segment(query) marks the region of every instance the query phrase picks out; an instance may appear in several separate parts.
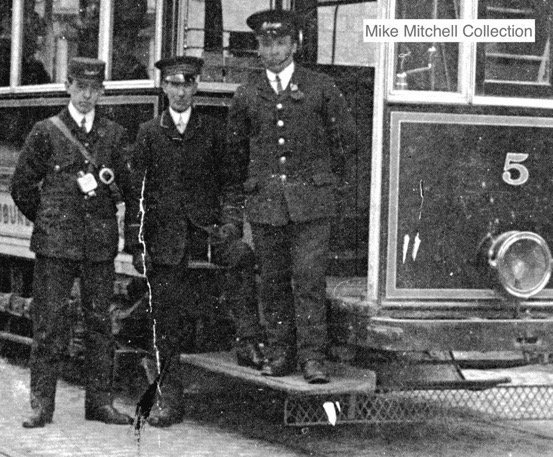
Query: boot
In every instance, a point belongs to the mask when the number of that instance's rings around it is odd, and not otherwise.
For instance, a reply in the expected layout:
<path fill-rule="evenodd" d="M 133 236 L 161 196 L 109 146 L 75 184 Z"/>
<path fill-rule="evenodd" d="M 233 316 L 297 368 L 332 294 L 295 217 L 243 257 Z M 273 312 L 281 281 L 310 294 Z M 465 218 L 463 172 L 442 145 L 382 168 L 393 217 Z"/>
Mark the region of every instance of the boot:
<path fill-rule="evenodd" d="M 45 407 L 40 406 L 32 409 L 32 414 L 28 418 L 23 421 L 22 426 L 25 428 L 35 428 L 44 427 L 46 423 L 52 423 L 53 412 L 48 411 Z"/>
<path fill-rule="evenodd" d="M 266 361 L 266 357 L 261 350 L 259 345 L 254 339 L 237 339 L 235 347 L 236 349 L 237 362 L 239 366 L 250 367 L 260 371 Z"/>
<path fill-rule="evenodd" d="M 265 376 L 281 377 L 289 375 L 295 372 L 296 368 L 296 356 L 295 351 L 291 348 L 279 345 L 271 351 L 273 352 L 271 359 L 264 362 L 260 373 Z"/>
<path fill-rule="evenodd" d="M 174 424 L 182 422 L 183 418 L 183 415 L 179 408 L 177 408 L 170 406 L 160 406 L 156 404 L 152 409 L 148 418 L 147 421 L 151 426 L 156 427 L 168 427 Z"/>
<path fill-rule="evenodd" d="M 107 404 L 102 406 L 93 407 L 89 406 L 85 409 L 85 420 L 93 420 L 103 422 L 107 424 L 126 425 L 132 424 L 133 421 L 131 417 L 126 414 L 120 412 L 115 408 L 111 405 Z"/>

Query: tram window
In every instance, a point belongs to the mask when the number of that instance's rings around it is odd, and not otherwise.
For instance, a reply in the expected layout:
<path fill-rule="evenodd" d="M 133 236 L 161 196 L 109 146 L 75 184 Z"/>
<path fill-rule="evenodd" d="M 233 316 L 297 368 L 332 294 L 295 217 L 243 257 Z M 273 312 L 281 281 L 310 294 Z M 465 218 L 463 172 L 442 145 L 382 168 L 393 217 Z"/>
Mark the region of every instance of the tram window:
<path fill-rule="evenodd" d="M 46 84 L 52 82 L 60 83 L 65 82 L 67 62 L 73 57 L 79 55 L 96 57 L 98 53 L 98 28 L 94 26 L 94 17 L 98 15 L 99 9 L 99 0 L 33 0 L 24 2 L 24 19 L 25 23 L 23 37 L 21 79 L 21 85 L 36 84 Z M 4 30 L 5 15 L 2 14 L 2 25 Z M 11 24 L 11 19 L 6 22 Z"/>
<path fill-rule="evenodd" d="M 274 7 L 275 1 L 243 0 L 206 0 L 202 1 L 184 1 L 185 15 L 180 26 L 175 24 L 176 29 L 181 31 L 181 38 L 174 52 L 201 57 L 205 60 L 202 81 L 238 83 L 244 82 L 250 70 L 260 66 L 257 57 L 257 43 L 253 34 L 246 24 L 246 18 L 254 12 Z M 376 59 L 376 48 L 362 41 L 362 34 L 357 32 L 362 29 L 362 19 L 376 17 L 377 2 L 364 0 L 297 0 L 293 3 L 296 10 L 302 11 L 305 42 L 298 58 L 313 64 L 347 65 L 352 66 L 373 66 Z"/>
<path fill-rule="evenodd" d="M 353 66 L 375 66 L 376 58 L 376 46 L 371 43 L 364 43 L 362 35 L 358 31 L 363 29 L 363 19 L 377 19 L 377 2 L 367 1 L 353 3 L 348 1 L 338 2 L 331 0 L 318 1 L 318 7 L 315 14 L 306 14 L 306 21 L 307 32 L 315 28 L 317 41 L 316 48 L 312 50 L 308 48 L 313 46 L 313 42 L 306 42 L 304 54 L 308 60 L 313 60 L 316 56 L 316 63 L 323 64 Z"/>
<path fill-rule="evenodd" d="M 395 50 L 395 72 L 396 76 L 395 89 L 402 90 L 437 91 L 456 92 L 458 88 L 458 73 L 459 47 L 458 43 L 448 43 L 431 42 L 427 43 L 397 43 Z M 422 0 L 415 2 L 411 0 L 397 0 L 396 18 L 401 19 L 460 19 L 460 0 L 439 1 L 435 0 Z"/>
<path fill-rule="evenodd" d="M 245 81 L 251 69 L 259 65 L 257 59 L 257 43 L 253 34 L 246 23 L 246 18 L 254 12 L 270 8 L 272 2 L 268 0 L 263 1 L 255 0 L 206 0 L 202 2 L 187 2 L 186 33 L 183 45 L 186 54 L 203 57 L 205 63 L 202 77 L 202 81 L 240 83 Z"/>
<path fill-rule="evenodd" d="M 153 68 L 152 44 L 154 39 L 155 1 L 139 0 L 119 0 L 114 3 L 112 70 L 112 80 L 131 80 L 150 79 L 150 74 L 148 68 Z"/>
<path fill-rule="evenodd" d="M 173 43 L 174 48 L 171 52 L 204 58 L 204 65 L 201 77 L 202 81 L 209 82 L 239 83 L 244 82 L 251 68 L 255 67 L 257 63 L 256 44 L 255 37 L 246 24 L 246 18 L 255 11 L 270 8 L 271 4 L 269 0 L 262 1 L 246 0 L 206 0 L 198 1 L 182 0 L 183 13 L 176 18 L 172 25 L 177 40 Z"/>
<path fill-rule="evenodd" d="M 26 85 L 43 84 L 51 82 L 51 78 L 45 67 L 43 62 L 40 58 L 39 53 L 44 45 L 44 41 L 47 31 L 46 23 L 43 18 L 34 10 L 26 8 L 24 16 L 21 80 L 21 84 Z M 11 5 L 3 1 L 0 11 L 1 16 L 0 21 L 0 60 L 1 64 L 0 73 L 0 86 L 9 86 L 10 82 L 11 54 L 12 32 L 12 16 Z"/>
<path fill-rule="evenodd" d="M 535 42 L 478 43 L 477 76 L 477 93 L 488 95 L 525 96 L 553 96 L 551 78 L 551 51 L 552 7 L 550 2 L 530 0 L 487 0 L 480 5 L 479 18 L 486 19 L 535 19 Z"/>
<path fill-rule="evenodd" d="M 24 26 L 21 80 L 22 85 L 65 82 L 67 65 L 70 59 L 77 56 L 97 58 L 99 49 L 100 15 L 100 0 L 25 0 L 24 5 L 25 28 Z M 149 79 L 153 76 L 149 69 L 153 67 L 154 20 L 156 4 L 156 0 L 118 0 L 114 3 L 112 80 Z M 0 86 L 8 86 L 10 81 L 11 7 L 7 6 L 8 2 L 2 2 L 0 9 L 1 17 L 0 28 L 0 60 L 3 64 L 0 70 Z"/>
<path fill-rule="evenodd" d="M 10 66 L 11 44 L 11 13 L 5 3 L 0 3 L 0 87 L 10 86 Z"/>

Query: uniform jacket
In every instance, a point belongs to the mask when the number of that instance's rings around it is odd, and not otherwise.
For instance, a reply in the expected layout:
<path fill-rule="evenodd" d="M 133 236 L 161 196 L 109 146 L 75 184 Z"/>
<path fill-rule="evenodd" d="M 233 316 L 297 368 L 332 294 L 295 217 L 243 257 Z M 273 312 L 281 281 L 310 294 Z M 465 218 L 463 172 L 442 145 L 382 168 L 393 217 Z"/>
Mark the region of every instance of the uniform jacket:
<path fill-rule="evenodd" d="M 113 259 L 117 253 L 119 235 L 116 214 L 116 202 L 108 186 L 100 182 L 96 170 L 88 163 L 79 150 L 50 120 L 44 120 L 35 124 L 25 143 L 15 170 L 11 185 L 12 197 L 20 210 L 34 225 L 31 241 L 31 250 L 40 255 L 75 260 L 106 261 Z M 81 131 L 66 108 L 58 116 L 95 158 L 99 167 L 110 167 L 114 172 L 116 182 L 124 195 L 129 195 L 130 175 L 123 153 L 125 132 L 122 126 L 96 114 L 91 131 L 87 134 Z M 98 183 L 95 197 L 88 197 L 80 191 L 76 179 L 79 171 L 92 171 Z"/>
<path fill-rule="evenodd" d="M 147 249 L 154 263 L 169 265 L 177 265 L 186 253 L 189 224 L 202 228 L 223 222 L 223 203 L 221 199 L 221 193 L 226 181 L 225 167 L 222 161 L 223 145 L 220 122 L 208 115 L 201 115 L 193 108 L 191 116 L 183 136 L 178 132 L 168 109 L 156 118 L 141 125 L 138 134 L 131 162 L 135 193 L 138 201 L 144 190 L 143 210 L 144 208 L 143 234 Z M 142 215 L 140 207 L 128 207 L 126 219 L 129 224 L 126 239 L 127 250 L 132 251 L 140 246 L 139 234 Z"/>
<path fill-rule="evenodd" d="M 277 96 L 264 72 L 252 75 L 248 83 L 238 88 L 229 112 L 227 139 L 228 143 L 229 159 L 236 168 L 247 166 L 247 178 L 244 184 L 246 214 L 250 222 L 261 224 L 284 225 L 290 221 L 301 222 L 336 216 L 335 188 L 340 178 L 336 166 L 341 156 L 355 150 L 356 132 L 355 123 L 344 98 L 331 78 L 296 65 L 294 73 L 286 90 Z"/>

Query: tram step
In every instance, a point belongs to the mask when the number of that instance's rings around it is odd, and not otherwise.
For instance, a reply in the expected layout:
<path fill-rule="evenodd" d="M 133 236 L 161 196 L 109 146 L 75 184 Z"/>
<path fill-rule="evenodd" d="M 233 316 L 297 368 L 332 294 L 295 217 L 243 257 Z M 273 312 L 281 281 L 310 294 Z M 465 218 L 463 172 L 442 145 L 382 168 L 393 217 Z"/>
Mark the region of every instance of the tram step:
<path fill-rule="evenodd" d="M 181 363 L 190 365 L 252 384 L 271 389 L 296 397 L 305 396 L 334 395 L 346 393 L 362 393 L 366 394 L 374 391 L 376 387 L 376 375 L 372 370 L 356 368 L 345 364 L 329 362 L 328 367 L 331 377 L 331 382 L 327 384 L 307 384 L 300 371 L 289 376 L 279 377 L 270 377 L 262 376 L 260 372 L 254 369 L 237 365 L 235 356 L 233 352 L 216 352 L 218 353 L 181 354 Z"/>

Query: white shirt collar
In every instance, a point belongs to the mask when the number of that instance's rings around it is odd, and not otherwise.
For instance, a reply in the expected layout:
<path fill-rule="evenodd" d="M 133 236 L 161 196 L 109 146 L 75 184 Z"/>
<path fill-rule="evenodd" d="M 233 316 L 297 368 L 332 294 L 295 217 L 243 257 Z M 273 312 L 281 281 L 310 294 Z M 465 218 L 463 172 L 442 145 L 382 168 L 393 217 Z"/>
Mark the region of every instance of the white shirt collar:
<path fill-rule="evenodd" d="M 191 114 L 191 107 L 188 108 L 188 109 L 181 113 L 179 113 L 174 110 L 170 107 L 169 106 L 169 111 L 173 120 L 175 125 L 177 125 L 179 121 L 179 119 L 182 115 L 183 121 L 186 124 L 188 124 Z"/>
<path fill-rule="evenodd" d="M 293 60 L 288 66 L 281 71 L 278 75 L 281 81 L 282 86 L 283 90 L 286 89 L 291 79 L 295 69 L 295 64 Z M 266 73 L 271 85 L 276 93 L 276 76 L 277 74 L 267 69 L 266 68 Z"/>
<path fill-rule="evenodd" d="M 84 115 L 77 110 L 71 102 L 70 102 L 68 107 L 70 115 L 80 128 L 82 122 L 83 116 L 86 121 L 86 127 L 88 133 L 92 128 L 95 116 L 95 109 L 93 109 Z"/>

